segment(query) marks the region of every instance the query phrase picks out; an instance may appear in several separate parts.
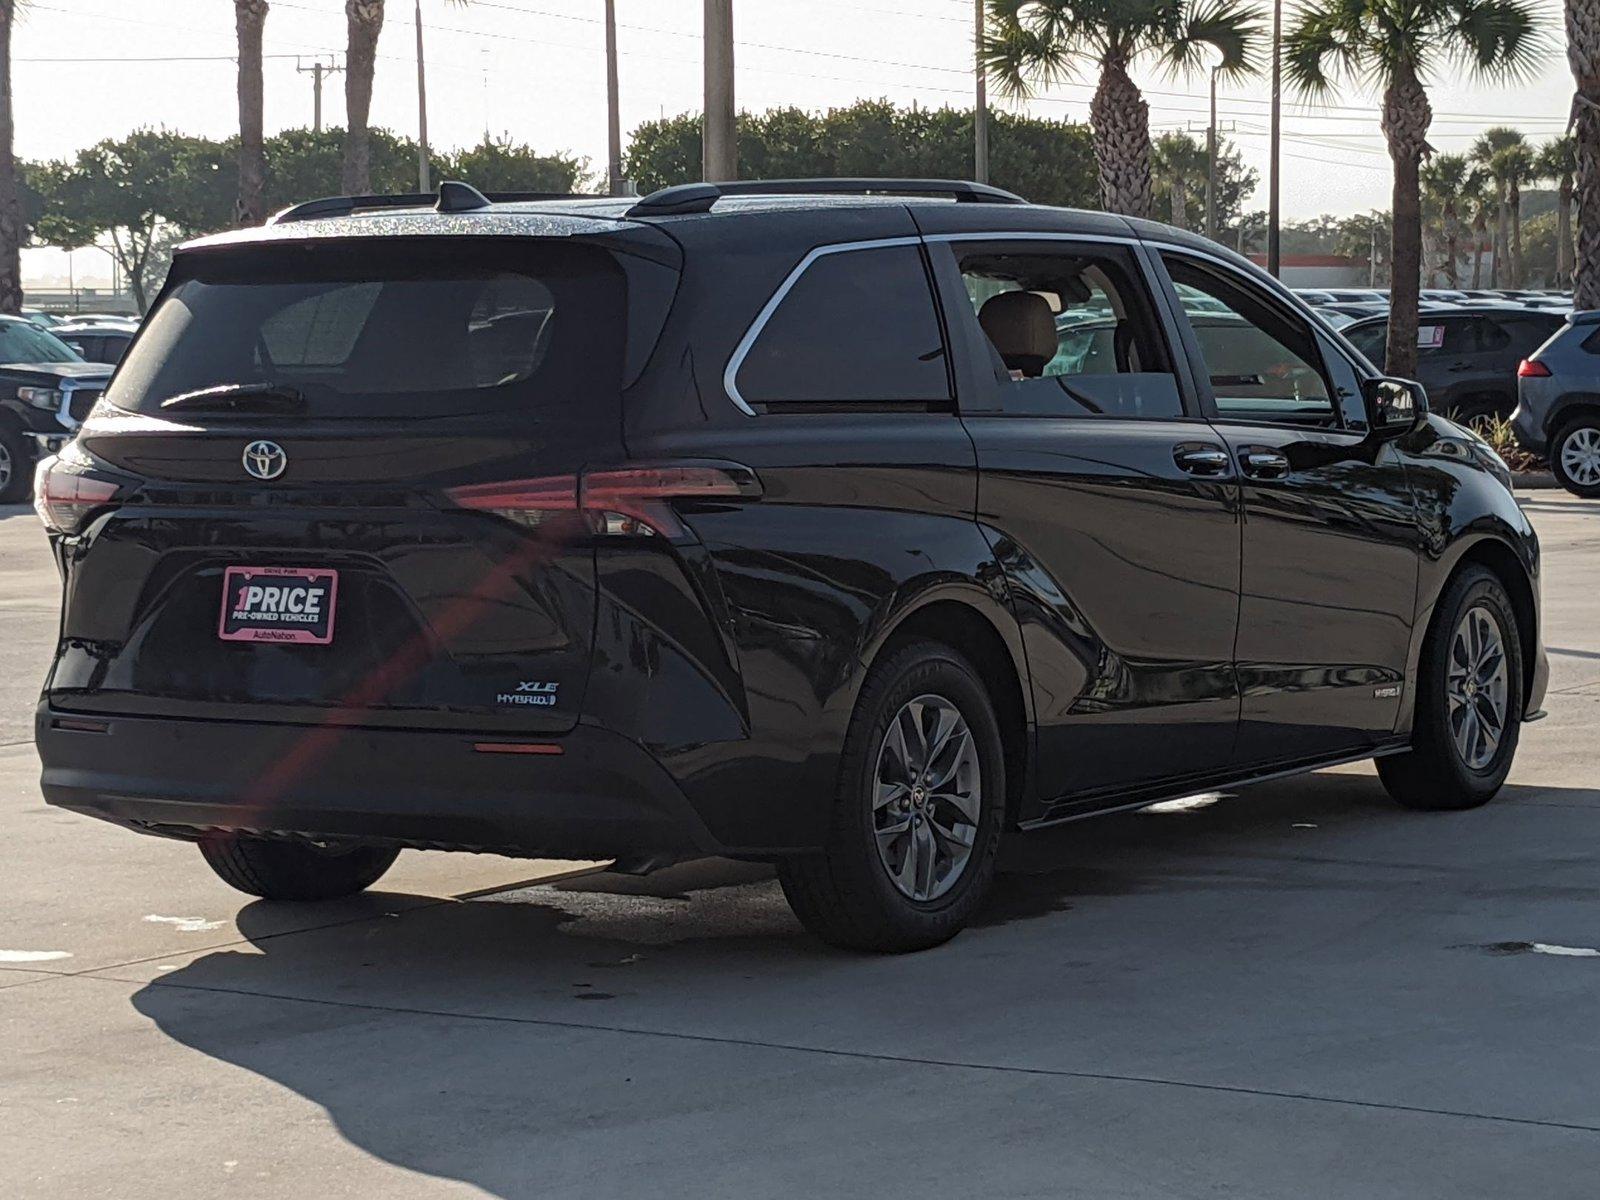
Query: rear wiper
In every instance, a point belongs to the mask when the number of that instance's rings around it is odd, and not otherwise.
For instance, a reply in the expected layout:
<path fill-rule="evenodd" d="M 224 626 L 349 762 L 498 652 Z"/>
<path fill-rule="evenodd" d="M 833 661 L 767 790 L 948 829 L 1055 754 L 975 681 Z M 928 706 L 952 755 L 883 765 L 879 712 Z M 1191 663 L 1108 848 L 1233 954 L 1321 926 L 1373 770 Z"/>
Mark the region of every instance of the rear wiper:
<path fill-rule="evenodd" d="M 160 401 L 160 409 L 244 409 L 275 412 L 296 411 L 303 409 L 306 403 L 305 396 L 299 389 L 287 384 L 265 382 L 250 384 L 226 384 L 180 393 Z"/>

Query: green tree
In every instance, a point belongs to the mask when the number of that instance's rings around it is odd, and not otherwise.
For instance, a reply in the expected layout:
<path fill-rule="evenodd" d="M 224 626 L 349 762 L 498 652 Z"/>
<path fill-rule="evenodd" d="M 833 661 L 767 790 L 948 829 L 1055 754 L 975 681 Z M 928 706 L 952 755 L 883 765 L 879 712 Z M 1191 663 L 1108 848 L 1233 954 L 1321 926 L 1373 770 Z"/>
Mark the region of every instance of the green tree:
<path fill-rule="evenodd" d="M 19 171 L 14 152 L 14 113 L 11 68 L 12 30 L 22 0 L 0 0 L 0 312 L 14 314 L 20 311 L 23 298 L 20 259 L 20 251 L 26 239 Z"/>
<path fill-rule="evenodd" d="M 1449 288 L 1459 288 L 1459 248 L 1461 229 L 1461 200 L 1474 174 L 1474 168 L 1464 154 L 1436 154 L 1422 166 L 1419 180 L 1425 207 L 1437 213 L 1443 244 L 1443 269 Z"/>
<path fill-rule="evenodd" d="M 1521 186 L 1532 178 L 1533 170 L 1533 153 L 1522 132 L 1506 127 L 1494 127 L 1484 131 L 1475 141 L 1470 152 L 1471 159 L 1483 168 L 1496 183 L 1499 202 L 1499 213 L 1496 231 L 1496 246 L 1491 265 L 1491 286 L 1502 286 L 1502 281 L 1513 287 L 1520 287 Z"/>
<path fill-rule="evenodd" d="M 436 177 L 460 179 L 486 192 L 544 192 L 564 194 L 578 190 L 585 177 L 586 160 L 559 154 L 546 156 L 509 139 L 497 140 L 487 138 L 478 145 L 443 156 Z"/>
<path fill-rule="evenodd" d="M 1391 310 L 1387 328 L 1386 369 L 1394 375 L 1413 376 L 1417 357 L 1416 334 L 1421 262 L 1420 162 L 1429 149 L 1426 136 L 1433 115 L 1425 87 L 1441 68 L 1456 63 L 1477 79 L 1500 81 L 1524 76 L 1541 57 L 1535 0 L 1328 0 L 1299 10 L 1285 41 L 1284 71 L 1292 86 L 1306 96 L 1327 96 L 1341 83 L 1374 84 L 1381 92 L 1381 126 L 1393 166 L 1391 262 Z"/>
<path fill-rule="evenodd" d="M 1556 137 L 1538 149 L 1535 162 L 1535 175 L 1541 179 L 1554 181 L 1557 185 L 1557 205 L 1554 236 L 1555 240 L 1552 273 L 1546 276 L 1558 286 L 1566 287 L 1572 284 L 1573 247 L 1572 240 L 1572 211 L 1577 161 L 1576 140 L 1570 134 Z"/>
<path fill-rule="evenodd" d="M 239 127 L 237 170 L 238 186 L 235 220 L 238 225 L 257 225 L 264 218 L 263 199 L 265 168 L 263 156 L 264 89 L 263 80 L 263 37 L 268 8 L 267 0 L 235 0 L 236 31 L 239 50 L 237 80 Z"/>
<path fill-rule="evenodd" d="M 1074 77 L 1081 65 L 1094 64 L 1099 76 L 1090 111 L 1102 208 L 1143 218 L 1152 215 L 1153 197 L 1148 106 L 1129 73 L 1138 61 L 1152 59 L 1171 74 L 1200 69 L 1210 51 L 1221 56 L 1215 68 L 1225 81 L 1252 73 L 1261 29 L 1255 8 L 1236 0 L 990 0 L 982 53 L 984 68 L 1004 95 L 1026 96 L 1034 83 L 1051 84 Z"/>
<path fill-rule="evenodd" d="M 44 204 L 35 232 L 40 239 L 68 250 L 97 243 L 102 236 L 107 237 L 141 311 L 146 309 L 151 290 L 158 285 L 159 246 L 173 238 L 222 229 L 231 223 L 235 167 L 225 143 L 148 128 L 80 151 L 73 159 L 43 164 L 30 174 Z"/>
<path fill-rule="evenodd" d="M 819 115 L 792 108 L 774 109 L 760 115 L 740 114 L 738 132 L 741 178 L 758 179 L 840 176 L 965 178 L 970 172 L 973 125 L 970 109 L 901 109 L 885 101 L 864 101 Z M 1088 129 L 1078 125 L 994 111 L 990 123 L 991 181 L 1040 203 L 1088 208 L 1094 205 L 1092 147 Z M 625 156 L 625 172 L 644 192 L 701 178 L 701 120 L 692 113 L 644 123 L 632 132 Z"/>
<path fill-rule="evenodd" d="M 1205 219 L 1204 198 L 1209 163 L 1204 144 L 1187 134 L 1174 132 L 1161 135 L 1153 145 L 1152 166 L 1156 217 L 1195 232 L 1203 232 Z M 1244 166 L 1242 156 L 1232 144 L 1223 139 L 1218 142 L 1216 193 L 1218 233 L 1236 224 L 1245 202 L 1256 187 L 1259 177 L 1257 172 Z"/>

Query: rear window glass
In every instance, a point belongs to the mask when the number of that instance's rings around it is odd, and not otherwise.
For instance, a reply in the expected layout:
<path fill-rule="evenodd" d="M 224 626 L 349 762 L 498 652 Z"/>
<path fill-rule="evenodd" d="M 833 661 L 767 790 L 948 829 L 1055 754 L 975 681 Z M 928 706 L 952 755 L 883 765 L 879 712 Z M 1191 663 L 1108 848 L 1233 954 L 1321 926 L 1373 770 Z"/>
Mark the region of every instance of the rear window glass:
<path fill-rule="evenodd" d="M 364 240 L 342 244 L 269 246 L 190 257 L 116 378 L 107 399 L 126 410 L 154 413 L 172 396 L 223 385 L 285 385 L 301 392 L 312 415 L 370 417 L 444 414 L 573 403 L 622 386 L 628 280 L 612 255 L 595 247 L 575 245 L 395 241 L 380 245 Z"/>
<path fill-rule="evenodd" d="M 0 322 L 0 363 L 32 364 L 37 363 L 54 363 L 78 361 L 80 356 L 64 341 L 27 321 L 20 320 Z"/>

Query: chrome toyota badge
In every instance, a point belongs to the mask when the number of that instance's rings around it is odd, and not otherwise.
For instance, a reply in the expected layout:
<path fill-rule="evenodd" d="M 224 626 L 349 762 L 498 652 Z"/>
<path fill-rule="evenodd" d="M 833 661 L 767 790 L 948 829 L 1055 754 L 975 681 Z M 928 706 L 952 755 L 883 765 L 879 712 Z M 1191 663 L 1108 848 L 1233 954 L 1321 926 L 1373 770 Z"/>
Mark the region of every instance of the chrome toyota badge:
<path fill-rule="evenodd" d="M 287 465 L 287 455 L 279 445 L 271 441 L 259 440 L 247 445 L 242 456 L 243 466 L 247 473 L 256 479 L 267 481 L 275 479 L 282 475 Z"/>

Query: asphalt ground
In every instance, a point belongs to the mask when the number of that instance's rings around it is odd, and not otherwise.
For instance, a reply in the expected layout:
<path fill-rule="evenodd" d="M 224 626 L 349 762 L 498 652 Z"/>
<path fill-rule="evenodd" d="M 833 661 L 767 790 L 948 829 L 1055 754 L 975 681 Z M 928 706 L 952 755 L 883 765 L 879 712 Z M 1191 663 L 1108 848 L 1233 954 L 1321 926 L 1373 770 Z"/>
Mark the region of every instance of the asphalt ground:
<path fill-rule="evenodd" d="M 139 836 L 42 805 L 29 717 L 55 631 L 56 575 L 31 512 L 0 509 L 0 1195 L 13 1198 L 332 1197 L 914 1197 L 1594 1197 L 1600 1144 L 1600 505 L 1541 491 L 1523 497 L 1545 543 L 1545 634 L 1554 667 L 1547 719 L 1527 727 L 1509 787 L 1489 808 L 1462 814 L 1409 814 L 1389 802 L 1368 766 L 1343 769 L 1012 840 L 994 898 L 975 927 L 938 951 L 889 959 L 832 952 L 799 931 L 767 869 L 720 862 L 689 864 L 639 880 L 565 865 L 408 851 L 373 894 L 320 907 L 254 903 L 215 880 L 191 846 Z"/>

